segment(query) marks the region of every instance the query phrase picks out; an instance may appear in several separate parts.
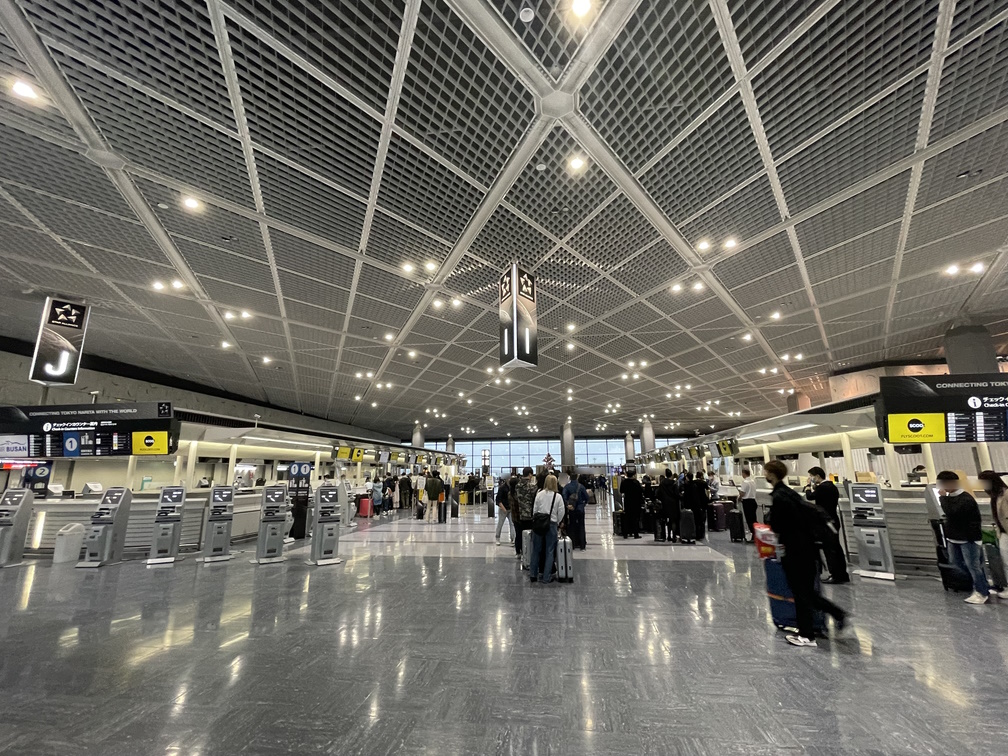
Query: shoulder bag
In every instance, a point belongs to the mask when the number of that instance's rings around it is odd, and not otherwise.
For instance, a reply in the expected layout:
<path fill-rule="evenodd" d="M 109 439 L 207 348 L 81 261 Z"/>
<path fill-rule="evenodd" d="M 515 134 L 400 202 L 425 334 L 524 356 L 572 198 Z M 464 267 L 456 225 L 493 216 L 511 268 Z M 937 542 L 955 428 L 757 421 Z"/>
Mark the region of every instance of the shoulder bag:
<path fill-rule="evenodd" d="M 549 514 L 539 513 L 535 513 L 533 517 L 532 529 L 535 534 L 542 536 L 548 532 L 556 499 L 558 495 L 555 491 L 551 504 Z"/>

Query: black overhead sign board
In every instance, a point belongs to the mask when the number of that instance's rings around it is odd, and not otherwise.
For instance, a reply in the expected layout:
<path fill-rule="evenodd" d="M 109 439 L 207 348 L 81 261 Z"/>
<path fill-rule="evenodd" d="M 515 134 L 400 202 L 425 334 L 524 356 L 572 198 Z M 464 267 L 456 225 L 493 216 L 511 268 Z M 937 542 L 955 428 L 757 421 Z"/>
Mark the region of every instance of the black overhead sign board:
<path fill-rule="evenodd" d="M 171 402 L 129 403 L 0 408 L 0 457 L 41 458 L 154 455 L 175 453 L 178 447 L 180 422 L 174 419 Z"/>
<path fill-rule="evenodd" d="M 1008 375 L 992 374 L 899 377 L 880 377 L 880 396 L 875 405 L 876 423 L 880 437 L 894 444 L 995 441 L 1008 441 Z"/>
<path fill-rule="evenodd" d="M 89 319 L 90 309 L 87 305 L 50 298 L 46 300 L 36 341 L 29 379 L 45 385 L 73 385 L 76 381 Z"/>

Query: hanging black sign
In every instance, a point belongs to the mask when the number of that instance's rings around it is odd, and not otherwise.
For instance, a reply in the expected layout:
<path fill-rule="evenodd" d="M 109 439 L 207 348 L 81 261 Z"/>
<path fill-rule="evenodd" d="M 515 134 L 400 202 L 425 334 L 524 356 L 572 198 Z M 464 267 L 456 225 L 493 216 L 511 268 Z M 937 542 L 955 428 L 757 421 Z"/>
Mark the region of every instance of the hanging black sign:
<path fill-rule="evenodd" d="M 90 311 L 87 305 L 50 298 L 46 300 L 37 338 L 29 377 L 31 381 L 47 385 L 72 385 L 76 382 Z"/>
<path fill-rule="evenodd" d="M 499 281 L 499 300 L 500 330 L 499 357 L 501 366 L 537 366 L 537 336 L 536 283 L 533 275 L 513 264 Z"/>

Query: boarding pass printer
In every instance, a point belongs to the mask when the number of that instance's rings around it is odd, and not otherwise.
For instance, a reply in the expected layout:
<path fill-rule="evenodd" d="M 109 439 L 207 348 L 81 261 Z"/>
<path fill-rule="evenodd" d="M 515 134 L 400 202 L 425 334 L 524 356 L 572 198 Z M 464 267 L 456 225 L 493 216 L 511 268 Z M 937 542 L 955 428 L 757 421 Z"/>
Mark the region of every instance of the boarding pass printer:
<path fill-rule="evenodd" d="M 185 489 L 181 486 L 165 486 L 161 491 L 156 509 L 151 549 L 147 561 L 147 565 L 162 565 L 171 564 L 179 559 L 178 554 L 180 545 L 183 511 L 185 503 Z"/>
<path fill-rule="evenodd" d="M 859 483 L 849 483 L 849 497 L 852 515 L 852 524 L 857 544 L 859 567 L 855 572 L 863 577 L 891 580 L 895 580 L 895 569 L 892 550 L 890 544 L 881 489 L 877 484 Z"/>
<path fill-rule="evenodd" d="M 0 567 L 16 566 L 21 563 L 29 521 L 31 517 L 34 494 L 30 489 L 6 489 L 0 499 Z"/>
<path fill-rule="evenodd" d="M 283 553 L 284 540 L 287 528 L 287 515 L 290 508 L 287 498 L 287 485 L 266 486 L 262 492 L 260 520 L 256 551 L 256 557 L 253 563 L 264 564 L 282 561 L 286 558 Z"/>
<path fill-rule="evenodd" d="M 90 518 L 90 526 L 84 540 L 85 556 L 76 566 L 80 568 L 94 568 L 120 562 L 124 549 L 126 529 L 130 511 L 132 493 L 129 489 L 121 487 L 111 487 L 105 491 L 97 508 Z"/>
<path fill-rule="evenodd" d="M 234 512 L 234 489 L 230 486 L 213 486 L 210 491 L 209 504 L 204 525 L 204 540 L 202 550 L 202 558 L 204 563 L 224 562 L 230 560 L 233 556 L 230 551 Z"/>
<path fill-rule="evenodd" d="M 307 564 L 320 565 L 341 564 L 341 560 L 337 557 L 339 540 L 341 512 L 340 485 L 321 485 L 315 492 L 313 509 L 314 515 L 311 542 L 310 557 Z"/>

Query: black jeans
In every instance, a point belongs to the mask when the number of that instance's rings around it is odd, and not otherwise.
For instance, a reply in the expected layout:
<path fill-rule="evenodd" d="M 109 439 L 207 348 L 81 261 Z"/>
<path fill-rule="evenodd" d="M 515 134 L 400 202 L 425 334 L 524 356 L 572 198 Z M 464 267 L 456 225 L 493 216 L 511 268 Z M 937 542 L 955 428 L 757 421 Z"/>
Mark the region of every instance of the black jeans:
<path fill-rule="evenodd" d="M 522 554 L 523 531 L 531 529 L 531 520 L 518 520 L 513 522 L 515 530 L 515 546 L 516 554 Z"/>
<path fill-rule="evenodd" d="M 662 523 L 659 538 L 667 540 L 677 540 L 679 536 L 681 514 L 679 506 L 665 506 L 661 508 Z"/>
<path fill-rule="evenodd" d="M 830 532 L 822 544 L 822 549 L 826 559 L 826 566 L 829 571 L 831 579 L 835 582 L 846 582 L 850 580 L 847 570 L 847 562 L 846 557 L 840 542 L 839 533 Z"/>
<path fill-rule="evenodd" d="M 754 525 L 757 521 L 757 512 L 758 504 L 755 499 L 743 499 L 741 503 L 743 512 L 747 526 L 751 534 L 754 534 Z"/>
<path fill-rule="evenodd" d="M 794 598 L 797 623 L 799 635 L 811 639 L 815 637 L 814 612 L 818 610 L 828 613 L 836 620 L 841 620 L 847 615 L 844 610 L 817 592 L 815 582 L 818 571 L 818 560 L 814 555 L 783 556 L 781 563 Z"/>
<path fill-rule="evenodd" d="M 628 504 L 624 506 L 623 525 L 623 533 L 624 537 L 636 537 L 640 536 L 641 508 L 638 504 Z"/>

